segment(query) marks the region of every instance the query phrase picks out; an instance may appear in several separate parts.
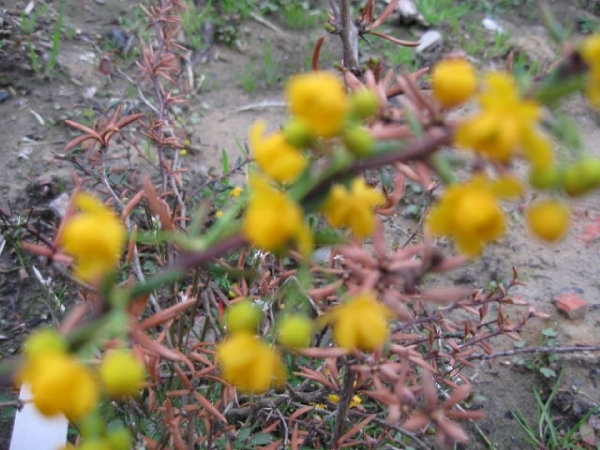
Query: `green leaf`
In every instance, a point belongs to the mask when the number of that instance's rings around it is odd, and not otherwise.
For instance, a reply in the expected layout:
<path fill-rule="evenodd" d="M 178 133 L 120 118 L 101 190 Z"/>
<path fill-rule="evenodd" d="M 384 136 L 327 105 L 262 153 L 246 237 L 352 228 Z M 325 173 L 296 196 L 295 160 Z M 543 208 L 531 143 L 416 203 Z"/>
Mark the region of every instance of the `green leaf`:
<path fill-rule="evenodd" d="M 238 441 L 241 440 L 245 440 L 249 438 L 252 430 L 249 428 L 242 428 L 238 433 L 236 437 Z"/>
<path fill-rule="evenodd" d="M 516 341 L 512 343 L 515 348 L 520 348 L 524 347 L 525 343 L 525 341 Z"/>
<path fill-rule="evenodd" d="M 329 246 L 346 243 L 347 241 L 342 234 L 337 231 L 333 230 L 317 230 L 314 234 L 315 243 L 316 247 L 322 247 Z"/>
<path fill-rule="evenodd" d="M 556 377 L 556 372 L 553 370 L 549 368 L 545 367 L 540 367 L 539 370 L 541 374 L 548 378 L 552 378 Z"/>
<path fill-rule="evenodd" d="M 230 170 L 229 165 L 229 161 L 228 156 L 224 149 L 222 149 L 222 161 L 223 173 L 228 173 Z"/>
<path fill-rule="evenodd" d="M 546 328 L 541 331 L 541 333 L 542 335 L 552 338 L 557 336 L 558 333 L 553 329 L 551 328 Z"/>
<path fill-rule="evenodd" d="M 17 409 L 16 407 L 8 407 L 4 406 L 6 407 L 0 408 L 0 418 L 3 419 L 12 419 L 15 417 Z"/>
<path fill-rule="evenodd" d="M 259 433 L 254 436 L 250 439 L 249 443 L 251 446 L 264 445 L 268 444 L 272 442 L 273 442 L 273 437 L 269 434 Z"/>

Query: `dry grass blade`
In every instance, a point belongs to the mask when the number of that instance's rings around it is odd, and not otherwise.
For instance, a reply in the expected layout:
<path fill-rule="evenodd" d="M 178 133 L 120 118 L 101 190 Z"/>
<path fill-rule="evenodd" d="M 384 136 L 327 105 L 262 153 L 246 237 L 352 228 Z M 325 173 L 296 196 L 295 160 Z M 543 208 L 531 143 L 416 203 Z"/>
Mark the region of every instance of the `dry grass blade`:
<path fill-rule="evenodd" d="M 421 43 L 417 41 L 409 41 L 398 39 L 386 34 L 372 31 L 368 33 L 375 36 L 376 36 L 389 41 L 398 45 L 399 45 L 407 47 L 415 47 L 417 46 Z"/>
<path fill-rule="evenodd" d="M 348 439 L 361 430 L 372 421 L 376 418 L 375 414 L 369 416 L 360 422 L 349 429 L 346 433 L 342 435 L 336 443 L 337 447 L 341 445 Z"/>
<path fill-rule="evenodd" d="M 184 311 L 197 303 L 197 299 L 190 299 L 190 300 L 174 305 L 155 314 L 146 319 L 139 324 L 140 329 L 145 330 L 155 327 L 170 320 L 174 318 Z"/>
<path fill-rule="evenodd" d="M 369 28 L 369 34 L 375 34 L 371 31 L 377 28 L 396 10 L 399 0 L 391 0 L 385 8 L 382 13 L 372 24 Z"/>
<path fill-rule="evenodd" d="M 193 394 L 198 402 L 202 406 L 211 414 L 216 418 L 223 423 L 227 423 L 227 419 L 221 413 L 209 400 L 198 392 L 194 390 Z"/>
<path fill-rule="evenodd" d="M 311 63 L 312 61 L 312 67 L 313 71 L 320 71 L 319 64 L 320 52 L 326 36 L 325 35 L 320 37 L 317 41 L 313 50 Z"/>

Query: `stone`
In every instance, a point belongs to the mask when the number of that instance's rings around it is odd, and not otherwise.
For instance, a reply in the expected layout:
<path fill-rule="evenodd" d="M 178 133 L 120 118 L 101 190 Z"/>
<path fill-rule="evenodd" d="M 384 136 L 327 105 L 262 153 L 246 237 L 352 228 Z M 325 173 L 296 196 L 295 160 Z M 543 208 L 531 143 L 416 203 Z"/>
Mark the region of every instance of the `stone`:
<path fill-rule="evenodd" d="M 505 34 L 506 32 L 502 26 L 498 24 L 495 20 L 488 17 L 487 17 L 482 20 L 482 24 L 484 28 L 492 33 Z"/>
<path fill-rule="evenodd" d="M 569 293 L 564 293 L 556 296 L 553 301 L 560 313 L 561 313 L 571 320 L 579 320 L 583 319 L 588 311 L 588 306 L 587 302 L 579 297 L 576 293 L 571 292 Z"/>
<path fill-rule="evenodd" d="M 430 25 L 423 16 L 418 10 L 416 5 L 413 0 L 399 0 L 396 10 L 399 12 L 399 16 L 398 21 L 400 25 L 411 25 L 415 23 L 419 24 L 420 26 L 427 27 Z"/>
<path fill-rule="evenodd" d="M 57 216 L 61 218 L 64 217 L 70 199 L 69 195 L 64 191 L 62 194 L 50 202 L 48 206 Z"/>
<path fill-rule="evenodd" d="M 420 40 L 420 44 L 414 50 L 419 54 L 429 53 L 433 53 L 437 51 L 443 47 L 443 42 L 444 42 L 442 34 L 436 30 L 427 30 L 422 36 Z"/>

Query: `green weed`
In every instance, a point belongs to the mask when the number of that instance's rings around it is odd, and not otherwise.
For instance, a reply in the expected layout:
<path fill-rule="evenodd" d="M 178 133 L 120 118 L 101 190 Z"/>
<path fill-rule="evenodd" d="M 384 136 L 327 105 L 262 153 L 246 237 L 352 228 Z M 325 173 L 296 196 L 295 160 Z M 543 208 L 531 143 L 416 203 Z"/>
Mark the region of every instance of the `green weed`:
<path fill-rule="evenodd" d="M 210 2 L 203 8 L 198 7 L 193 1 L 189 0 L 185 2 L 186 4 L 186 10 L 182 12 L 181 16 L 182 22 L 182 28 L 186 36 L 188 46 L 194 50 L 202 50 L 205 46 L 204 38 L 202 30 L 202 23 L 207 20 L 214 22 L 216 21 L 216 13 L 211 3 Z"/>
<path fill-rule="evenodd" d="M 313 28 L 321 22 L 322 16 L 317 12 L 312 12 L 308 10 L 302 4 L 293 4 L 283 10 L 283 17 L 287 27 L 294 30 L 304 30 Z"/>
<path fill-rule="evenodd" d="M 552 417 L 551 412 L 552 401 L 555 396 L 562 378 L 563 372 L 562 370 L 555 384 L 546 401 L 543 400 L 539 391 L 534 388 L 534 394 L 536 405 L 536 424 L 531 424 L 525 414 L 518 408 L 511 408 L 511 411 L 525 435 L 524 440 L 535 449 L 554 450 L 574 450 L 583 448 L 579 442 L 579 438 L 576 434 L 580 428 L 600 407 L 593 408 L 572 427 L 568 432 L 563 434 L 559 431 L 556 419 Z"/>
<path fill-rule="evenodd" d="M 271 86 L 278 82 L 280 78 L 279 73 L 279 64 L 281 57 L 275 55 L 273 44 L 269 42 L 264 45 L 262 53 L 263 56 L 262 61 L 263 63 L 262 70 L 264 77 L 263 79 L 266 87 Z"/>
<path fill-rule="evenodd" d="M 449 22 L 454 22 L 471 12 L 473 8 L 468 4 L 462 4 L 453 0 L 417 0 L 416 2 L 418 9 L 426 20 L 432 24 L 436 24 L 444 21 Z"/>
<path fill-rule="evenodd" d="M 257 82 L 258 77 L 256 68 L 253 64 L 247 63 L 244 67 L 242 71 L 236 74 L 235 78 L 236 84 L 244 89 L 248 93 L 253 93 L 256 89 L 258 87 Z"/>

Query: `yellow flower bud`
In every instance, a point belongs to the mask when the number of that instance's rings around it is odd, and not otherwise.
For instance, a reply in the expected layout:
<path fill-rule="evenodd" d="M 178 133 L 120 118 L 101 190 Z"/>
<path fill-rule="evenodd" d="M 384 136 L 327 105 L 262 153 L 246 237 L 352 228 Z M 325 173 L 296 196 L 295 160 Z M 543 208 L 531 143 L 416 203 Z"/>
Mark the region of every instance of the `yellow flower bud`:
<path fill-rule="evenodd" d="M 113 350 L 106 353 L 101 362 L 99 370 L 101 380 L 104 387 L 110 396 L 117 398 L 131 396 L 137 394 L 142 387 L 145 376 L 145 369 L 143 364 L 128 350 Z"/>
<path fill-rule="evenodd" d="M 559 240 L 563 237 L 568 230 L 570 222 L 570 213 L 568 207 L 562 203 L 554 200 L 544 200 L 533 205 L 527 210 L 526 217 L 527 222 L 532 232 L 538 237 L 544 240 L 552 242 Z"/>
<path fill-rule="evenodd" d="M 431 78 L 433 96 L 439 101 L 442 106 L 449 108 L 455 107 L 461 104 L 470 98 L 477 91 L 477 74 L 472 64 L 462 59 L 446 59 L 437 64 L 432 73 Z"/>
<path fill-rule="evenodd" d="M 293 314 L 291 315 L 287 315 L 282 318 L 279 324 L 277 336 L 277 342 L 282 346 L 293 349 L 298 348 L 308 347 L 311 341 L 314 328 L 314 323 L 309 317 L 298 314 Z"/>
<path fill-rule="evenodd" d="M 255 332 L 261 320 L 262 316 L 260 308 L 255 304 L 249 300 L 243 300 L 231 305 L 225 310 L 225 323 L 227 330 L 231 333 L 242 331 Z"/>

